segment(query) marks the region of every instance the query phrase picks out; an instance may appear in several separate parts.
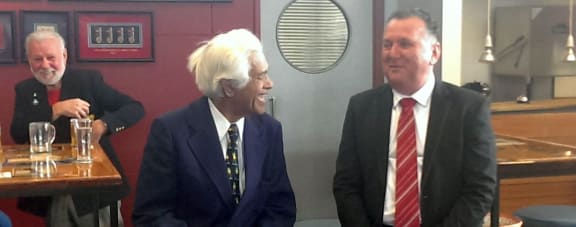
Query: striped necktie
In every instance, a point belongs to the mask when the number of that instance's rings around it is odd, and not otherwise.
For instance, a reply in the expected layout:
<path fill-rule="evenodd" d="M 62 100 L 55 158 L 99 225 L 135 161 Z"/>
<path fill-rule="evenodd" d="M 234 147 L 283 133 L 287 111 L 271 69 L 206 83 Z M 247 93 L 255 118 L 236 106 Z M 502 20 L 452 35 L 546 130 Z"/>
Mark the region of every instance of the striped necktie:
<path fill-rule="evenodd" d="M 417 175 L 417 159 L 416 138 L 415 134 L 416 128 L 414 119 L 413 108 L 416 102 L 413 98 L 405 98 L 400 101 L 402 111 L 398 123 L 397 133 L 396 164 L 397 168 L 396 177 L 396 186 L 395 193 L 396 197 L 395 212 L 395 227 L 420 227 L 420 221 L 419 190 Z"/>
<path fill-rule="evenodd" d="M 227 132 L 228 134 L 229 142 L 227 148 L 226 156 L 226 160 L 227 174 L 231 184 L 233 196 L 235 204 L 239 204 L 241 194 L 240 193 L 239 177 L 238 154 L 238 141 L 239 133 L 238 128 L 236 124 L 231 124 Z"/>

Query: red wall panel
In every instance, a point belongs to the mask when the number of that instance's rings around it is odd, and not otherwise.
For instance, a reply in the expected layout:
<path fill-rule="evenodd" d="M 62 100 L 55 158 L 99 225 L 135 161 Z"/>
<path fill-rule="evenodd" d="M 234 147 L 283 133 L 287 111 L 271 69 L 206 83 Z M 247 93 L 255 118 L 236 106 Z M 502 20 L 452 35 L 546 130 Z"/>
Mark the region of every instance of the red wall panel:
<path fill-rule="evenodd" d="M 259 22 L 259 0 L 234 0 L 230 3 L 187 3 L 179 2 L 169 3 L 127 2 L 123 3 L 113 2 L 62 1 L 52 2 L 44 0 L 0 2 L 0 10 L 5 11 L 36 10 L 43 11 L 123 11 L 151 11 L 154 15 L 155 62 L 145 63 L 76 63 L 74 59 L 69 59 L 69 67 L 100 69 L 108 83 L 142 102 L 146 110 L 146 117 L 132 128 L 114 136 L 112 140 L 132 186 L 132 194 L 122 203 L 122 210 L 127 226 L 132 226 L 130 215 L 132 211 L 135 184 L 138 173 L 142 153 L 151 122 L 156 117 L 166 112 L 187 104 L 201 95 L 195 85 L 193 76 L 188 73 L 186 68 L 187 56 L 197 47 L 199 42 L 208 39 L 217 33 L 240 27 L 250 29 L 258 34 L 260 29 Z M 0 65 L 0 123 L 3 127 L 2 140 L 5 145 L 13 143 L 9 135 L 9 126 L 13 111 L 14 93 L 13 87 L 19 81 L 31 77 L 28 67 L 25 63 Z M 16 210 L 14 199 L 2 199 L 0 203 L 0 209 L 4 210 L 13 220 L 15 226 L 37 226 L 43 223 L 41 219 Z M 70 27 L 74 28 L 74 16 L 70 14 Z M 20 25 L 15 25 L 18 31 Z M 72 58 L 76 55 L 71 53 Z"/>

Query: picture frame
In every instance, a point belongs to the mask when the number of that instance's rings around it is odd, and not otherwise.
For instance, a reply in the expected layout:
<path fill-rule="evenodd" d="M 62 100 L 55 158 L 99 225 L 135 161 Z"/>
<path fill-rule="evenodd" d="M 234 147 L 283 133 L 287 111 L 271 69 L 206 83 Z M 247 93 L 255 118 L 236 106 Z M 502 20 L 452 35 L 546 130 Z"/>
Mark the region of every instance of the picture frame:
<path fill-rule="evenodd" d="M 61 2 L 65 1 L 72 2 L 82 2 L 86 1 L 101 2 L 112 2 L 110 1 L 119 2 L 168 2 L 186 2 L 207 3 L 222 3 L 231 2 L 234 0 L 47 0 L 50 1 L 54 1 Z"/>
<path fill-rule="evenodd" d="M 15 12 L 5 11 L 0 11 L 0 63 L 4 64 L 9 63 L 16 63 L 15 38 L 15 31 L 14 27 L 15 17 Z"/>
<path fill-rule="evenodd" d="M 27 56 L 25 48 L 25 40 L 28 35 L 29 34 L 35 31 L 42 30 L 50 30 L 57 31 L 61 35 L 65 42 L 68 52 L 70 52 L 72 47 L 70 42 L 69 12 L 63 11 L 21 11 L 20 15 L 21 17 L 21 30 L 20 34 L 21 40 L 21 57 L 23 62 L 27 62 Z"/>
<path fill-rule="evenodd" d="M 152 12 L 86 12 L 75 12 L 76 30 L 76 56 L 78 62 L 154 62 L 153 16 Z"/>

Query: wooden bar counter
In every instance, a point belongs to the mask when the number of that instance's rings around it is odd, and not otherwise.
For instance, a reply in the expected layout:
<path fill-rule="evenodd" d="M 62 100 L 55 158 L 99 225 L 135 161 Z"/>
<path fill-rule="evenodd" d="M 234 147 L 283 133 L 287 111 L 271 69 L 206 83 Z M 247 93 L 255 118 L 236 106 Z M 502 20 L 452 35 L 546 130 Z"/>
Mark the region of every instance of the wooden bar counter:
<path fill-rule="evenodd" d="M 515 101 L 499 102 L 495 102 L 491 104 L 491 109 L 493 114 L 500 114 L 535 113 L 540 113 L 556 111 L 572 111 L 576 110 L 576 98 L 561 98 L 557 99 L 535 100 L 530 100 L 530 103 L 518 103 Z"/>
<path fill-rule="evenodd" d="M 533 205 L 554 204 L 576 205 L 576 113 L 564 112 L 562 113 L 536 113 L 493 115 L 493 126 L 497 136 L 499 175 L 501 179 L 500 190 L 500 212 L 511 214 L 516 210 L 522 207 Z"/>

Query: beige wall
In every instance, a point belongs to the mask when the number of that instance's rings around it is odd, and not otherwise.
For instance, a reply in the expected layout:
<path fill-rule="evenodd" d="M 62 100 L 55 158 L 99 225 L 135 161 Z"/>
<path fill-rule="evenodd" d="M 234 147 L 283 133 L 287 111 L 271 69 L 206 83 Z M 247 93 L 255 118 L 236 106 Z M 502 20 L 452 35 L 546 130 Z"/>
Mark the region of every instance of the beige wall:
<path fill-rule="evenodd" d="M 461 1 L 462 3 L 462 16 L 459 18 L 447 16 L 444 21 L 456 20 L 461 19 L 461 49 L 459 54 L 456 49 L 451 52 L 444 52 L 445 60 L 447 55 L 461 55 L 461 67 L 460 71 L 461 77 L 461 84 L 474 81 L 487 82 L 485 83 L 491 84 L 490 77 L 490 64 L 479 63 L 478 59 L 484 48 L 484 42 L 486 34 L 487 0 L 444 0 L 445 4 L 448 2 Z M 452 29 L 456 30 L 459 28 L 452 26 L 445 26 L 445 29 Z M 443 42 L 444 46 L 453 45 L 450 43 Z"/>

